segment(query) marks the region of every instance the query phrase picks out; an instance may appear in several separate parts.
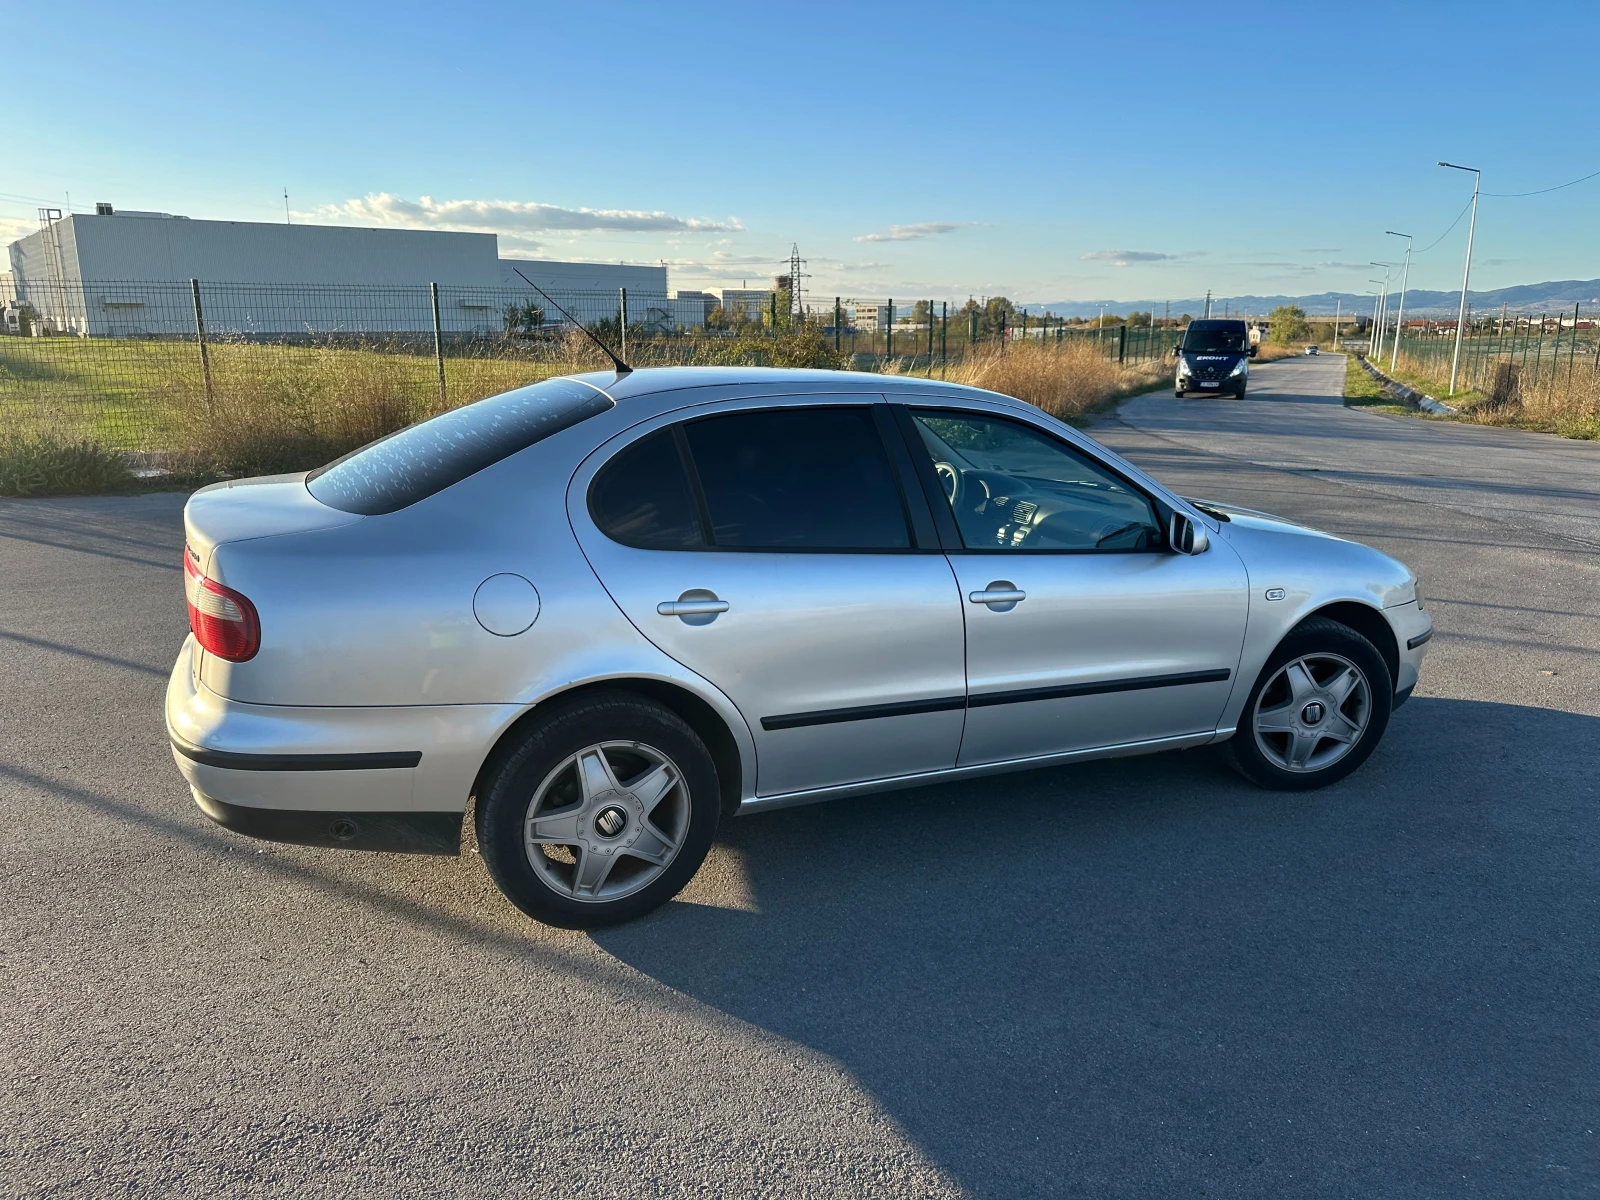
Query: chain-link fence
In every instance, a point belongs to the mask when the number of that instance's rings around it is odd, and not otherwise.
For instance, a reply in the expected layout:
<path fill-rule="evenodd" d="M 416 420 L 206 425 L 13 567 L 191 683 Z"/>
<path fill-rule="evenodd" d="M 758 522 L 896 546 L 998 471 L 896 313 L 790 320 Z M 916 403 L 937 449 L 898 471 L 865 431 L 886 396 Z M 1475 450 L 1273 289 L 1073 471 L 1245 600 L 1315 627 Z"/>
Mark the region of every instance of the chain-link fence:
<path fill-rule="evenodd" d="M 1472 320 L 1463 330 L 1456 385 L 1457 392 L 1476 391 L 1495 404 L 1515 404 L 1533 393 L 1583 385 L 1600 373 L 1600 328 L 1576 307 L 1571 314 L 1524 314 Z M 1392 328 L 1380 351 L 1373 356 L 1374 364 L 1385 367 L 1393 363 L 1431 380 L 1448 383 L 1455 354 L 1455 331 L 1453 323 L 1402 332 L 1397 352 Z"/>
<path fill-rule="evenodd" d="M 706 293 L 540 292 L 528 287 L 304 285 L 114 282 L 29 284 L 5 310 L 0 346 L 0 431 L 45 430 L 123 450 L 161 450 L 182 444 L 182 429 L 200 415 L 214 424 L 240 405 L 264 404 L 312 415 L 357 395 L 410 420 L 545 377 L 605 365 L 580 324 L 636 366 L 699 364 L 814 365 L 817 360 L 856 369 L 941 374 L 975 352 L 997 353 L 1020 340 L 1092 342 L 1105 357 L 1132 363 L 1167 355 L 1178 333 L 1145 323 L 1098 328 L 1000 307 L 912 299 L 836 297 L 793 305 L 783 290 Z"/>

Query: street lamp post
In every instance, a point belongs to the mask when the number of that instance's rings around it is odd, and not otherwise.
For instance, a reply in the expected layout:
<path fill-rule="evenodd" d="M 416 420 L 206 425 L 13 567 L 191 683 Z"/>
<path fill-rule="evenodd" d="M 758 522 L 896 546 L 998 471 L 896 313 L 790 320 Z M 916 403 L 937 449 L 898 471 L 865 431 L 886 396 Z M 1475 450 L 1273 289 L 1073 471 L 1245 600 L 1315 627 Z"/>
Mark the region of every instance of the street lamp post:
<path fill-rule="evenodd" d="M 1461 352 L 1475 228 L 1476 210 L 1481 182 L 1481 170 L 1450 163 L 1440 160 L 1438 166 L 1472 172 L 1475 176 L 1474 189 L 1471 205 L 1472 210 L 1470 222 L 1462 287 L 1452 362 L 1449 394 L 1453 396 L 1456 389 L 1459 363 Z"/>
<path fill-rule="evenodd" d="M 1387 235 L 1406 238 L 1408 242 L 1402 277 L 1402 287 L 1391 359 L 1391 373 L 1396 369 L 1399 342 L 1403 320 L 1409 270 L 1409 263 L 1412 251 L 1412 235 L 1386 230 Z"/>
<path fill-rule="evenodd" d="M 1369 331 L 1368 358 L 1374 357 L 1375 352 L 1374 348 L 1377 342 L 1377 330 L 1381 307 L 1382 291 L 1372 291 L 1367 294 L 1375 295 L 1372 327 Z M 1369 283 L 1377 284 L 1385 287 L 1387 282 L 1374 279 L 1369 279 Z"/>
<path fill-rule="evenodd" d="M 1385 277 L 1382 283 L 1382 291 L 1379 308 L 1379 316 L 1375 331 L 1374 356 L 1381 360 L 1381 351 L 1387 325 L 1387 299 L 1393 264 L 1373 261 L 1369 264 L 1385 267 Z"/>

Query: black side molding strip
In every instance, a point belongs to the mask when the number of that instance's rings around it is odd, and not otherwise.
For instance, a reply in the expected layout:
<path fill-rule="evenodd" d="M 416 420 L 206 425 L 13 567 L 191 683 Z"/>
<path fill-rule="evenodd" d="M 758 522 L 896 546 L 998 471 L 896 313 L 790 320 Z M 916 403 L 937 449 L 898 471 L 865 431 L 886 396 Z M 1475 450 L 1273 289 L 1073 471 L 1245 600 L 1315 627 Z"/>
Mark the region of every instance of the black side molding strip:
<path fill-rule="evenodd" d="M 343 849 L 452 856 L 460 853 L 460 835 L 463 812 L 347 812 L 263 809 L 226 803 L 209 797 L 196 796 L 197 804 L 209 819 L 234 832 L 263 840 Z"/>
<path fill-rule="evenodd" d="M 1407 641 L 1407 650 L 1414 649 L 1428 642 L 1434 634 L 1434 629 L 1430 627 L 1427 631 Z"/>
<path fill-rule="evenodd" d="M 901 703 L 824 710 L 760 718 L 763 730 L 770 731 L 819 725 L 989 706 L 1203 683 L 1224 682 L 1231 677 L 1230 669 L 1215 670 L 999 692 L 968 697 L 954 696 Z"/>
<path fill-rule="evenodd" d="M 1232 676 L 1229 669 L 1218 670 L 1140 677 L 990 693 L 971 696 L 968 701 L 968 707 L 985 707 L 1042 700 L 1076 697 L 1226 681 Z"/>
<path fill-rule="evenodd" d="M 179 754 L 203 765 L 236 770 L 284 772 L 307 771 L 328 771 L 414 768 L 419 765 L 422 755 L 420 751 L 408 751 L 332 754 L 253 754 L 202 748 L 172 736 L 171 743 Z"/>
<path fill-rule="evenodd" d="M 761 727 L 767 731 L 906 715 L 911 715 L 964 709 L 967 704 L 966 696 L 950 696 L 917 701 L 814 711 L 761 718 Z"/>

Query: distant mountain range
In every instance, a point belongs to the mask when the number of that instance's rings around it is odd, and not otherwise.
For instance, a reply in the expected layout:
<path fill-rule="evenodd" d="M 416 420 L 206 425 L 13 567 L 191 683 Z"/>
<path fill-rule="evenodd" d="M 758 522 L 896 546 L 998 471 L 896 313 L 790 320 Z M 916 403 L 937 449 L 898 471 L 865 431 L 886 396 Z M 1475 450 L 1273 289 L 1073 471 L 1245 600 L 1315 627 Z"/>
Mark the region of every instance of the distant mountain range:
<path fill-rule="evenodd" d="M 1600 314 L 1600 279 L 1541 282 L 1486 291 L 1468 291 L 1469 304 L 1475 313 L 1498 312 L 1504 304 L 1512 313 L 1570 311 L 1575 303 L 1587 311 Z M 1309 316 L 1333 316 L 1338 311 L 1347 316 L 1372 314 L 1373 296 L 1355 293 L 1327 292 L 1303 296 L 1272 295 L 1212 296 L 1212 310 L 1214 317 L 1226 312 L 1261 316 L 1286 303 L 1300 306 Z M 1197 317 L 1204 312 L 1204 297 L 1166 300 L 1066 301 L 1021 306 L 1031 313 L 1071 317 L 1094 317 L 1104 305 L 1106 312 L 1154 311 L 1160 314 L 1169 310 L 1174 317 L 1186 312 Z M 1461 293 L 1413 289 L 1406 294 L 1406 317 L 1455 316 Z"/>

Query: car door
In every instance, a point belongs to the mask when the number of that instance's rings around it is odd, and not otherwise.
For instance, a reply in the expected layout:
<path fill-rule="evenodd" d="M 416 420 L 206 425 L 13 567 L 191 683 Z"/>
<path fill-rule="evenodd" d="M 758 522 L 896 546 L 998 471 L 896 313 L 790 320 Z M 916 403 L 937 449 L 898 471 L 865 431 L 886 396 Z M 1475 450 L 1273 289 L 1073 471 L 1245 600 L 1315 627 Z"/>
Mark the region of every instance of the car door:
<path fill-rule="evenodd" d="M 1229 694 L 1244 638 L 1248 582 L 1241 560 L 1224 542 L 1192 556 L 1168 549 L 1162 507 L 1118 472 L 1049 431 L 1015 417 L 989 412 L 926 407 L 897 408 L 898 422 L 915 452 L 930 501 L 938 503 L 965 614 L 969 708 L 958 765 L 971 765 L 1193 735 L 1214 730 Z"/>
<path fill-rule="evenodd" d="M 949 768 L 956 760 L 965 711 L 962 604 L 904 445 L 881 398 L 855 396 L 728 402 L 697 415 L 625 433 L 591 457 L 574 479 L 568 505 L 580 542 L 604 585 L 635 626 L 660 649 L 722 690 L 744 714 L 755 739 L 759 794 L 768 796 Z"/>

